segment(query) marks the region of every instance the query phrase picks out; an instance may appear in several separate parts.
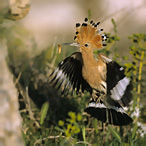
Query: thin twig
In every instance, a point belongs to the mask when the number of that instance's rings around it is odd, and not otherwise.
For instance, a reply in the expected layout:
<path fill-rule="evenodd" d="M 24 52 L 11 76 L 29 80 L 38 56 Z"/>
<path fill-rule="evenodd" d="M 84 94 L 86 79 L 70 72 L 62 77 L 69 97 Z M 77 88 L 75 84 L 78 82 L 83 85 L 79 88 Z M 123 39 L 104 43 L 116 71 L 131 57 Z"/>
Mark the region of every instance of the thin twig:
<path fill-rule="evenodd" d="M 16 85 L 18 89 L 24 100 L 25 106 L 26 106 L 26 110 L 28 111 L 30 119 L 34 121 L 38 129 L 39 127 L 40 129 L 40 125 L 39 124 L 34 117 L 34 115 L 31 108 L 31 104 L 29 103 L 31 103 L 31 99 L 28 94 L 28 87 L 26 87 L 26 92 L 18 81 Z"/>
<path fill-rule="evenodd" d="M 62 132 L 60 135 L 54 136 L 50 136 L 40 139 L 37 140 L 34 144 L 34 146 L 42 141 L 43 141 L 47 139 L 56 139 L 61 138 L 59 137 L 65 138 L 65 136 L 62 136 Z"/>
<path fill-rule="evenodd" d="M 138 82 L 139 80 L 137 90 L 138 95 L 137 102 L 137 107 L 139 110 L 140 101 L 140 97 L 141 87 L 141 83 L 140 82 L 142 77 L 142 73 L 143 61 L 144 55 L 144 51 L 142 51 L 141 54 L 140 60 L 141 60 L 139 65 L 139 69 Z M 142 48 L 143 47 L 139 41 L 139 46 Z"/>
<path fill-rule="evenodd" d="M 89 146 L 93 145 L 85 141 L 78 141 L 80 142 L 76 142 L 76 144 L 82 144 L 80 143 L 84 144 L 88 144 L 88 146 Z"/>
<path fill-rule="evenodd" d="M 20 79 L 22 73 L 20 72 L 14 83 L 15 83 L 15 86 L 17 84 Z"/>

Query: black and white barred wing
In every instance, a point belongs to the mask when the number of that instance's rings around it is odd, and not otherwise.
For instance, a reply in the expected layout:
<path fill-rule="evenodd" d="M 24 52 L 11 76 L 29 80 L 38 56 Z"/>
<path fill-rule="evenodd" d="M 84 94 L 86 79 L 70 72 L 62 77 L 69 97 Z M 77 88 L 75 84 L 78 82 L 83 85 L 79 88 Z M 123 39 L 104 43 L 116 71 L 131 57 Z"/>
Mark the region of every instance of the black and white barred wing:
<path fill-rule="evenodd" d="M 104 123 L 115 125 L 122 126 L 130 124 L 133 120 L 131 118 L 123 109 L 120 105 L 116 104 L 118 105 L 112 105 L 108 104 L 108 105 L 101 101 L 97 103 L 95 101 L 91 101 L 88 106 L 85 110 L 85 112 L 86 112 L 91 115 L 91 116 L 96 118 Z"/>
<path fill-rule="evenodd" d="M 111 62 L 107 64 L 107 81 L 106 79 L 107 85 L 107 93 L 111 99 L 112 98 L 115 102 L 116 101 L 122 106 L 128 106 L 131 100 L 132 100 L 132 96 L 131 89 L 132 91 L 132 86 L 131 82 L 129 78 L 125 76 L 124 72 L 124 68 L 120 66 L 120 65 L 115 62 Z"/>
<path fill-rule="evenodd" d="M 108 60 L 107 67 L 107 77 L 106 81 L 107 87 L 107 94 L 105 98 L 99 102 L 91 101 L 85 111 L 86 112 L 92 116 L 105 123 L 113 124 L 114 125 L 118 125 L 122 126 L 123 125 L 127 125 L 133 121 L 124 110 L 123 107 L 124 106 L 128 106 L 132 98 L 132 96 L 131 92 L 132 86 L 129 78 L 127 78 L 124 74 L 124 69 L 119 65 L 115 62 Z"/>
<path fill-rule="evenodd" d="M 58 67 L 55 71 L 54 70 L 50 76 L 52 79 L 50 83 L 57 88 L 57 90 L 61 88 L 62 90 L 62 94 L 66 95 L 70 92 L 72 93 L 76 90 L 77 93 L 81 90 L 83 93 L 85 89 L 86 90 L 90 92 L 91 94 L 92 90 L 89 84 L 83 79 L 82 72 L 82 67 L 83 63 L 82 56 L 80 52 L 75 52 L 70 56 L 59 63 Z"/>

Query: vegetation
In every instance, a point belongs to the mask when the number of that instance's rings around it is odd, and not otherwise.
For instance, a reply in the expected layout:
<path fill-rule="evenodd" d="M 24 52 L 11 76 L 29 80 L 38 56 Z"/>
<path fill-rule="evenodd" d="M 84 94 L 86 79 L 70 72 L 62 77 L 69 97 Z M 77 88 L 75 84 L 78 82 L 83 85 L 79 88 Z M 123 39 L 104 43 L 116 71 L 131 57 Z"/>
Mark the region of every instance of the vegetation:
<path fill-rule="evenodd" d="M 127 76 L 133 81 L 133 102 L 129 108 L 125 109 L 128 113 L 133 118 L 134 122 L 127 126 L 118 127 L 116 126 L 102 124 L 101 122 L 94 118 L 89 117 L 83 112 L 90 99 L 89 93 L 81 94 L 80 96 L 74 95 L 73 96 L 69 95 L 65 97 L 60 95 L 54 88 L 49 86 L 49 75 L 55 67 L 64 58 L 57 54 L 57 44 L 50 46 L 38 54 L 34 54 L 36 44 L 33 40 L 33 37 L 25 30 L 23 30 L 17 26 L 9 25 L 9 30 L 5 27 L 5 34 L 9 33 L 9 37 L 7 34 L 8 48 L 9 53 L 7 59 L 9 67 L 14 76 L 14 80 L 19 93 L 19 97 L 20 111 L 23 123 L 23 127 L 22 132 L 26 145 L 52 145 L 79 144 L 88 145 L 92 144 L 97 145 L 122 145 L 126 146 L 131 145 L 144 145 L 144 133 L 141 123 L 144 123 L 144 107 L 141 106 L 141 101 L 145 96 L 145 88 L 146 82 L 145 77 L 146 77 L 144 68 L 146 67 L 146 63 L 144 59 L 146 57 L 145 53 L 146 49 L 146 34 L 134 34 L 128 38 L 131 42 L 129 49 L 129 56 L 121 56 L 117 53 L 118 47 L 116 42 L 121 40 L 117 35 L 117 30 L 115 21 L 112 19 L 115 32 L 114 36 L 108 33 L 109 38 L 107 42 L 107 47 L 102 52 L 109 56 L 112 55 L 112 58 L 125 67 Z M 28 50 L 25 49 L 28 36 L 31 41 Z M 96 57 L 98 52 L 94 51 Z"/>

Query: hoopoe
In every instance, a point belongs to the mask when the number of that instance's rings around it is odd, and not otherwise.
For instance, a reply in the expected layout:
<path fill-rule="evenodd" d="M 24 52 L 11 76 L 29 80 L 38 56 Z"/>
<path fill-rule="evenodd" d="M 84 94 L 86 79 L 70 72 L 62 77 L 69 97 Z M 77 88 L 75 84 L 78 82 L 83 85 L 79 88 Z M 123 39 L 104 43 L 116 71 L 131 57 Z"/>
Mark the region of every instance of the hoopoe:
<path fill-rule="evenodd" d="M 91 93 L 92 99 L 89 104 L 85 111 L 92 116 L 105 123 L 116 125 L 127 125 L 133 121 L 124 110 L 123 107 L 128 106 L 131 100 L 132 96 L 131 92 L 132 86 L 129 78 L 124 75 L 124 68 L 103 54 L 99 53 L 98 56 L 98 60 L 93 58 L 93 49 L 102 49 L 106 44 L 101 43 L 107 40 L 107 36 L 99 33 L 104 29 L 98 29 L 99 24 L 100 22 L 96 23 L 96 24 L 91 21 L 89 22 L 87 18 L 85 18 L 85 22 L 80 25 L 78 22 L 76 25 L 76 34 L 74 38 L 76 42 L 68 45 L 80 47 L 80 52 L 76 52 L 71 55 L 59 63 L 58 68 L 51 73 L 50 77 L 52 77 L 51 83 L 53 83 L 58 89 L 62 88 L 62 94 L 66 95 L 75 91 L 78 93 L 80 91 L 84 93 L 85 90 Z"/>

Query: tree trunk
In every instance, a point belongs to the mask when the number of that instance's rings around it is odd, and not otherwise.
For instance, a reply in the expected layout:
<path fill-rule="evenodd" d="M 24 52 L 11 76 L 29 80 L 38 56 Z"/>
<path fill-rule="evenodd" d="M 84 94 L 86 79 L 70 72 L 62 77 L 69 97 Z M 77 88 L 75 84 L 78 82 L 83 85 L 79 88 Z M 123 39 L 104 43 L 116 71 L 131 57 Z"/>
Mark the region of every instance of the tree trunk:
<path fill-rule="evenodd" d="M 0 0 L 0 49 L 0 146 L 23 146 L 24 144 L 21 131 L 21 118 L 19 113 L 18 96 L 17 91 L 15 87 L 15 85 L 13 81 L 13 77 L 8 68 L 6 60 L 7 54 L 7 40 L 6 40 L 2 31 L 3 29 L 1 25 L 4 19 L 5 18 L 13 20 L 18 20 L 24 17 L 28 12 L 30 7 L 29 0 L 19 0 Z"/>
<path fill-rule="evenodd" d="M 4 39 L 0 39 L 0 146 L 19 146 L 24 145 L 24 143 L 21 134 L 21 118 L 19 113 L 18 100 L 17 92 L 15 86 L 13 82 L 13 78 L 9 70 L 8 69 L 6 61 L 7 51 L 7 47 Z"/>

